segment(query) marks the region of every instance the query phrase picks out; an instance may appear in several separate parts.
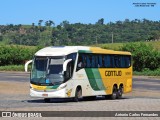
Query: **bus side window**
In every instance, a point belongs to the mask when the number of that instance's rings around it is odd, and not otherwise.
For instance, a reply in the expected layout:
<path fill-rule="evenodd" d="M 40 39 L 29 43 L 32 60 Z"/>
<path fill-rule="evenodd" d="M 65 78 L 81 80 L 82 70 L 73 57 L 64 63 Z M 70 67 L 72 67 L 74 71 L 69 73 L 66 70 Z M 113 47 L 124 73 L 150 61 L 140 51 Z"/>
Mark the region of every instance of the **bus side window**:
<path fill-rule="evenodd" d="M 94 54 L 90 57 L 92 57 L 91 60 L 92 58 L 91 62 L 92 60 L 91 67 L 94 68 L 95 68 L 96 61 L 95 60 L 95 55 Z"/>
<path fill-rule="evenodd" d="M 83 61 L 82 59 L 83 63 L 83 67 L 85 68 L 87 63 L 86 57 L 87 56 L 83 54 L 82 57 Z"/>
<path fill-rule="evenodd" d="M 80 69 L 84 68 L 84 64 L 83 60 L 84 56 L 83 54 L 79 54 L 78 59 L 77 65 L 75 66 L 77 66 L 76 71 L 80 70 Z"/>
<path fill-rule="evenodd" d="M 131 57 L 129 56 L 125 56 L 125 65 L 127 68 L 131 66 Z"/>
<path fill-rule="evenodd" d="M 67 54 L 66 59 L 72 59 L 73 65 L 74 66 L 75 66 L 75 62 L 77 54 L 78 53 L 72 53 L 68 55 Z"/>
<path fill-rule="evenodd" d="M 110 55 L 105 55 L 105 67 L 109 68 L 110 66 L 111 68 L 111 59 Z"/>
<path fill-rule="evenodd" d="M 126 68 L 127 67 L 126 64 L 126 56 L 121 56 L 121 66 L 122 68 Z"/>
<path fill-rule="evenodd" d="M 106 56 L 102 55 L 102 68 L 106 67 L 105 66 L 105 57 Z"/>
<path fill-rule="evenodd" d="M 116 68 L 120 68 L 121 66 L 121 61 L 120 63 L 121 59 L 120 61 L 120 56 L 115 56 L 114 59 L 115 66 Z"/>
<path fill-rule="evenodd" d="M 99 55 L 98 58 L 98 63 L 99 67 L 103 68 L 102 67 L 102 55 Z"/>
<path fill-rule="evenodd" d="M 92 63 L 92 60 L 90 55 L 88 53 L 86 57 L 87 62 L 85 63 L 87 63 L 86 66 L 88 68 L 90 68 Z"/>
<path fill-rule="evenodd" d="M 98 56 L 96 55 L 94 55 L 95 59 L 95 68 L 99 68 L 100 66 L 100 65 L 98 61 Z"/>
<path fill-rule="evenodd" d="M 73 65 L 73 61 L 70 61 L 67 65 L 67 69 L 64 76 L 65 76 L 65 81 L 64 79 L 65 83 L 67 81 L 72 77 L 73 73 L 74 66 Z"/>

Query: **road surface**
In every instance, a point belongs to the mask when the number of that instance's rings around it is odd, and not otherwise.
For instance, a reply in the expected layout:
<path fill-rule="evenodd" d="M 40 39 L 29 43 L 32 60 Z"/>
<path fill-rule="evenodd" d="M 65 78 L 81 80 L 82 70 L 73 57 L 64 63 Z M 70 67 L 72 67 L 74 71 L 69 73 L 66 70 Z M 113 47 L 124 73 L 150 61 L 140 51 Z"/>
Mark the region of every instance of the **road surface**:
<path fill-rule="evenodd" d="M 74 102 L 70 99 L 53 99 L 51 103 L 46 103 L 42 100 L 44 99 L 35 98 L 31 98 L 29 95 L 29 78 L 30 74 L 28 74 L 21 72 L 0 72 L 0 111 L 53 111 L 160 111 L 160 79 L 151 78 L 145 77 L 141 77 L 139 76 L 133 77 L 133 91 L 130 93 L 124 95 L 122 99 L 111 100 L 107 99 L 107 100 L 102 97 L 97 97 L 97 99 L 95 100 L 85 101 L 83 100 L 79 102 Z M 158 118 L 154 118 L 156 119 L 158 120 Z"/>

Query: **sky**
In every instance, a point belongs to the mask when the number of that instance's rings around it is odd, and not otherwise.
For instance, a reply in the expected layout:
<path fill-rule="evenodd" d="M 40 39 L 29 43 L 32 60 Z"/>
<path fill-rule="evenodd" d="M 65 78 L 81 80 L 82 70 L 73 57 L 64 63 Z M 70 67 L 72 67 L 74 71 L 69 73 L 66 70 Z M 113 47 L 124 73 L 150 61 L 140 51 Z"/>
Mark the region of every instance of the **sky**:
<path fill-rule="evenodd" d="M 15 24 L 19 24 L 30 25 L 34 22 L 37 26 L 39 20 L 45 20 L 43 21 L 52 20 L 57 25 L 61 23 L 62 21 L 66 20 L 70 22 L 71 23 L 82 23 L 87 24 L 91 23 L 92 24 L 96 23 L 99 19 L 104 18 L 104 22 L 106 23 L 111 22 L 115 22 L 119 20 L 123 20 L 128 19 L 132 20 L 137 19 L 143 19 L 143 18 L 155 21 L 159 21 L 160 19 L 160 0 L 1 0 L 0 3 L 0 25 Z M 155 3 L 157 4 L 153 7 L 134 7 L 136 6 L 132 4 L 135 3 Z"/>

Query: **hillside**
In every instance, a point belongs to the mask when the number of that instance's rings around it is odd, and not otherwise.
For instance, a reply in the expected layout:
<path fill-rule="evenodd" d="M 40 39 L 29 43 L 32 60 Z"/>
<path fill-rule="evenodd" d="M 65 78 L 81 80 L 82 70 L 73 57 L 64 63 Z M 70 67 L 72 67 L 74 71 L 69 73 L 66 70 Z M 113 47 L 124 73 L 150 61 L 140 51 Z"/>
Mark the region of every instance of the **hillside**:
<path fill-rule="evenodd" d="M 16 25 L 11 24 L 7 25 L 0 25 L 0 44 L 13 44 L 24 45 L 35 46 L 39 45 L 43 46 L 56 45 L 86 45 L 101 44 L 112 43 L 112 40 L 117 43 L 135 42 L 144 41 L 148 41 L 152 40 L 154 41 L 160 39 L 160 21 L 153 21 L 145 19 L 141 20 L 136 19 L 134 20 L 125 19 L 124 21 L 110 22 L 106 24 L 104 24 L 104 20 L 103 18 L 98 20 L 95 24 L 86 24 L 78 23 L 70 24 L 69 21 L 63 21 L 58 25 L 55 26 L 53 21 L 50 20 L 48 21 L 39 20 L 38 24 L 32 23 L 32 25 L 20 25 L 22 24 Z M 46 23 L 42 26 L 43 21 L 44 22 Z"/>

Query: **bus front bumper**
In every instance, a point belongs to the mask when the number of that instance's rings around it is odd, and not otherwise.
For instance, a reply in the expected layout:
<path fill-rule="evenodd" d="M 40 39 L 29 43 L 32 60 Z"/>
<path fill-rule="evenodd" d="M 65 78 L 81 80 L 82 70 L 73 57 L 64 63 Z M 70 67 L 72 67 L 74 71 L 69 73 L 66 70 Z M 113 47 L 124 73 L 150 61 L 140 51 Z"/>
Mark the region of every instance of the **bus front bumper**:
<path fill-rule="evenodd" d="M 36 91 L 32 89 L 30 89 L 30 96 L 32 97 L 45 98 L 64 98 L 68 97 L 66 93 L 66 90 L 65 89 L 57 90 L 53 92 L 42 92 Z"/>

